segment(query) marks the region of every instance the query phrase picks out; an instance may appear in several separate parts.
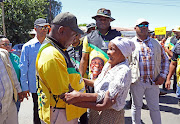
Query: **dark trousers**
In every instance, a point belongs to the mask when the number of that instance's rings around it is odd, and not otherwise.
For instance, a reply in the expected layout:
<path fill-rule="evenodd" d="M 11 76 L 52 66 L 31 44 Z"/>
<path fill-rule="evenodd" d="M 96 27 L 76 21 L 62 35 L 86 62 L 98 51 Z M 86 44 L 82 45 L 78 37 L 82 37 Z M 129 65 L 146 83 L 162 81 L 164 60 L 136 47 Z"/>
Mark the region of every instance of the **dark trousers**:
<path fill-rule="evenodd" d="M 34 123 L 35 124 L 41 124 L 38 112 L 38 97 L 37 93 L 32 93 L 33 102 L 33 106 L 34 108 L 33 107 L 34 113 L 33 119 Z"/>

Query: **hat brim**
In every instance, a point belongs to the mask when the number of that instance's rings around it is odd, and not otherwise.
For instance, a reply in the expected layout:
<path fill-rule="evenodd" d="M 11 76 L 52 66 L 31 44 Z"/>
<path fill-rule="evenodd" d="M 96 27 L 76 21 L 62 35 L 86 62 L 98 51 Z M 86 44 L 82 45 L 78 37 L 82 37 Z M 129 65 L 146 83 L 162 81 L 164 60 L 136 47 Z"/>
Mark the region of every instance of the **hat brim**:
<path fill-rule="evenodd" d="M 109 16 L 102 14 L 96 14 L 98 15 L 91 17 L 94 19 L 99 16 L 102 16 L 107 17 L 111 19 L 111 21 L 114 21 L 115 19 Z"/>
<path fill-rule="evenodd" d="M 139 23 L 136 23 L 136 26 L 142 23 L 148 23 L 149 25 L 149 22 L 147 21 L 143 21 Z"/>
<path fill-rule="evenodd" d="M 84 34 L 84 32 L 80 29 L 77 27 L 70 27 L 71 29 L 77 33 L 82 34 Z"/>
<path fill-rule="evenodd" d="M 39 26 L 51 25 L 48 23 L 44 23 L 40 24 L 35 24 Z"/>
<path fill-rule="evenodd" d="M 180 30 L 172 30 L 172 32 L 180 32 Z"/>

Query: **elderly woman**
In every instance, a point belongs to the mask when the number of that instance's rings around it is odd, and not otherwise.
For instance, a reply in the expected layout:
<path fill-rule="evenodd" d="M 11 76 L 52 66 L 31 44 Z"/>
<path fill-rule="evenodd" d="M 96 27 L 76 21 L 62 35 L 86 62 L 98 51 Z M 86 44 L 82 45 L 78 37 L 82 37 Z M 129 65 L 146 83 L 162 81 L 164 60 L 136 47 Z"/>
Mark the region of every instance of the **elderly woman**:
<path fill-rule="evenodd" d="M 65 94 L 65 98 L 67 103 L 77 105 L 75 106 L 91 108 L 89 120 L 89 124 L 124 124 L 124 111 L 123 109 L 125 105 L 125 100 L 127 96 L 128 91 L 130 87 L 131 81 L 131 72 L 129 67 L 128 66 L 128 62 L 127 57 L 131 55 L 132 51 L 136 48 L 133 42 L 125 38 L 119 37 L 114 38 L 116 39 L 111 40 L 108 46 L 108 50 L 107 53 L 109 57 L 108 61 L 103 68 L 102 71 L 98 77 L 95 81 L 91 80 L 85 79 L 84 80 L 87 85 L 94 86 L 95 92 L 96 93 L 82 93 L 75 91 L 68 93 Z M 109 96 L 112 100 L 115 96 L 116 97 L 115 104 L 114 104 L 108 108 L 105 106 L 110 104 L 104 104 L 105 105 L 103 106 L 99 106 L 102 102 L 104 103 L 104 99 L 108 90 Z M 95 111 L 97 110 L 102 110 L 101 112 Z"/>

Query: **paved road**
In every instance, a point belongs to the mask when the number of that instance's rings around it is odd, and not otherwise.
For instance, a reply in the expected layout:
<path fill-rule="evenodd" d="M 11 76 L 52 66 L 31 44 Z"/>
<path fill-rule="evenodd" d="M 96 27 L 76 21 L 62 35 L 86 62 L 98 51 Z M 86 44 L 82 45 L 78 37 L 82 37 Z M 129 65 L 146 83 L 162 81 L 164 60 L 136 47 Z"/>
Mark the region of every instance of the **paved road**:
<path fill-rule="evenodd" d="M 166 96 L 161 96 L 160 99 L 160 108 L 162 120 L 162 124 L 180 124 L 180 107 L 176 104 L 178 103 L 178 99 L 176 97 L 175 92 L 174 94 L 172 90 L 170 90 L 169 89 L 168 94 L 164 95 Z M 29 100 L 24 100 L 22 104 L 21 102 L 21 105 L 19 113 L 19 124 L 33 124 L 33 114 L 32 110 L 33 110 L 32 102 L 32 98 L 29 98 Z M 150 119 L 149 112 L 148 110 L 142 110 L 142 120 L 143 124 L 150 124 L 152 123 Z M 125 109 L 125 123 L 127 124 L 131 124 L 131 110 L 129 109 Z M 129 94 L 127 99 L 128 101 L 129 99 Z M 145 99 L 144 102 L 145 103 L 146 103 Z"/>

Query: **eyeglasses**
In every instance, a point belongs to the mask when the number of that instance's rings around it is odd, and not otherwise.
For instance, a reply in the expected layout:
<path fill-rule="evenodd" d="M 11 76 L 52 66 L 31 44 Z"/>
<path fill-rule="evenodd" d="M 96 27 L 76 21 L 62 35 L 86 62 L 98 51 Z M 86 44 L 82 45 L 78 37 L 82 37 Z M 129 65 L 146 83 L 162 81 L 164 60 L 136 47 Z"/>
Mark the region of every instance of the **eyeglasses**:
<path fill-rule="evenodd" d="M 50 29 L 50 26 L 37 26 L 38 28 L 42 30 L 46 29 L 46 30 Z"/>
<path fill-rule="evenodd" d="M 3 43 L 5 44 L 0 44 L 1 45 L 3 45 L 7 47 L 8 46 L 12 46 L 12 43 Z"/>
<path fill-rule="evenodd" d="M 142 27 L 148 27 L 148 24 L 138 24 L 140 25 L 136 25 L 141 28 Z"/>

